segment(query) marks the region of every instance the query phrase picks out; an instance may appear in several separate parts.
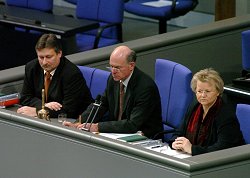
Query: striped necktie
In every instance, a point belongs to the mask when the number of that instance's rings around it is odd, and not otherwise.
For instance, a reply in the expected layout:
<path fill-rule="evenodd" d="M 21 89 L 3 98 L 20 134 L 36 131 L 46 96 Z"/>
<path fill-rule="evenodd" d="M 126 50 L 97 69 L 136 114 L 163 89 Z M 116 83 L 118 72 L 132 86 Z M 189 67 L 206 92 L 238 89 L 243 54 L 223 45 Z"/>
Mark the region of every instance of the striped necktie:
<path fill-rule="evenodd" d="M 121 120 L 122 112 L 123 112 L 123 108 L 124 94 L 124 86 L 122 82 L 120 82 L 120 86 L 119 99 L 119 111 L 118 120 Z"/>
<path fill-rule="evenodd" d="M 45 75 L 45 79 L 43 80 L 45 80 L 44 84 L 45 92 L 45 99 L 47 103 L 48 97 L 48 90 L 51 80 L 51 76 L 50 72 L 46 72 Z"/>

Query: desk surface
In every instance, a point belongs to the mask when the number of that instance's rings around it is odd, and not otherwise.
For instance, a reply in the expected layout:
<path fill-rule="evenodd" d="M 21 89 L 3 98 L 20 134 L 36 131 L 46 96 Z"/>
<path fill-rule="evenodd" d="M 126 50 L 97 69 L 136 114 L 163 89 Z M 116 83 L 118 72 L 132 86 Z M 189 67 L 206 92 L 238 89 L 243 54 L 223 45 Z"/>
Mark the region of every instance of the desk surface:
<path fill-rule="evenodd" d="M 246 86 L 239 85 L 233 84 L 229 84 L 224 86 L 224 93 L 226 93 L 229 99 L 232 103 L 236 105 L 236 104 L 241 103 L 250 104 L 250 88 Z"/>
<path fill-rule="evenodd" d="M 30 9 L 12 6 L 10 6 L 0 5 L 0 24 L 4 25 L 17 26 L 24 27 L 29 29 L 33 29 L 45 32 L 49 32 L 57 34 L 64 36 L 71 36 L 77 33 L 90 30 L 98 27 L 99 25 L 97 22 L 88 20 L 80 19 L 76 19 L 69 17 L 61 15 L 57 15 L 37 10 Z"/>
<path fill-rule="evenodd" d="M 68 128 L 55 123 L 23 116 L 7 110 L 0 110 L 0 134 L 1 150 L 0 154 L 2 161 L 0 163 L 2 177 L 72 177 L 100 177 L 133 177 L 140 178 L 153 177 L 162 178 L 168 177 L 185 178 L 189 177 L 196 178 L 227 177 L 236 177 L 240 175 L 240 177 L 249 177 L 250 151 L 250 145 L 246 145 L 242 146 L 210 153 L 194 156 L 182 159 L 147 149 L 137 145 L 134 145 L 112 139 L 106 138 L 104 136 L 82 131 L 72 128 Z"/>
<path fill-rule="evenodd" d="M 244 97 L 249 97 L 250 99 L 250 88 L 246 86 L 237 85 L 233 84 L 228 84 L 227 86 L 226 84 L 224 88 L 225 92 L 230 93 L 234 93 L 238 95 L 242 95 Z"/>

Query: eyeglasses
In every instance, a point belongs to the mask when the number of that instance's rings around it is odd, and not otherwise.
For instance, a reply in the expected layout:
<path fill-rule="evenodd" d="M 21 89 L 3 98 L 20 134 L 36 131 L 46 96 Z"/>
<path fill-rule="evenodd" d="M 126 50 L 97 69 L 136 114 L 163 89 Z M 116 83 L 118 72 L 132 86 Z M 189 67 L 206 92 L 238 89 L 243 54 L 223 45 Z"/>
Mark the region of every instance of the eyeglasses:
<path fill-rule="evenodd" d="M 196 91 L 197 96 L 198 95 L 202 95 L 203 94 L 208 95 L 214 92 L 214 91 L 203 90 L 200 90 Z"/>
<path fill-rule="evenodd" d="M 106 68 L 111 71 L 114 70 L 112 71 L 120 72 L 122 67 L 116 66 L 118 67 L 112 66 L 107 66 Z"/>
<path fill-rule="evenodd" d="M 119 72 L 125 68 L 129 66 L 134 64 L 136 62 L 129 62 L 129 64 L 120 66 L 112 66 L 112 65 L 105 67 L 111 71 L 114 70 L 112 71 Z"/>

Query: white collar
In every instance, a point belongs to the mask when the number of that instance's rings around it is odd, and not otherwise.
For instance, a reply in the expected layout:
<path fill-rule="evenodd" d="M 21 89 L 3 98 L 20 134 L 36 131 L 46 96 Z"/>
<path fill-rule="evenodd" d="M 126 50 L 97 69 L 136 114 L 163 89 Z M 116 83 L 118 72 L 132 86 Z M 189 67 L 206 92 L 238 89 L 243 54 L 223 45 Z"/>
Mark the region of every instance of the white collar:
<path fill-rule="evenodd" d="M 56 70 L 55 68 L 54 70 L 50 72 L 51 77 L 53 77 L 54 74 Z M 45 75 L 47 71 L 44 70 L 44 75 Z"/>
<path fill-rule="evenodd" d="M 129 74 L 129 78 L 128 76 L 123 82 L 121 79 L 120 83 L 121 81 L 125 87 L 124 86 L 124 90 L 126 93 L 126 89 L 128 85 L 130 79 L 133 73 L 133 70 L 130 75 Z"/>

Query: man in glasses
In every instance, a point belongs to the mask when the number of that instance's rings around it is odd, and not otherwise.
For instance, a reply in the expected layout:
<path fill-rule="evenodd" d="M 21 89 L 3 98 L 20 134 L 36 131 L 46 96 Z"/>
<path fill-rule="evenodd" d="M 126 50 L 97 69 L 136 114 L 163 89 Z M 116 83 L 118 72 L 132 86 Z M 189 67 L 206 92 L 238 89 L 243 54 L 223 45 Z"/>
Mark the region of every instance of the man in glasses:
<path fill-rule="evenodd" d="M 64 123 L 64 125 L 87 129 L 92 132 L 102 132 L 125 133 L 134 133 L 140 131 L 146 136 L 150 138 L 154 137 L 154 135 L 162 131 L 161 106 L 159 91 L 155 83 L 151 78 L 136 67 L 136 56 L 135 52 L 126 46 L 120 46 L 115 48 L 110 57 L 109 66 L 108 68 L 111 70 L 111 74 L 108 80 L 106 89 L 101 99 L 102 104 L 95 120 L 93 124 L 85 123 L 86 120 L 90 113 L 91 105 L 82 115 L 82 123 L 76 123 L 72 124 L 68 122 Z M 108 116 L 104 121 L 101 117 L 108 111 Z"/>

